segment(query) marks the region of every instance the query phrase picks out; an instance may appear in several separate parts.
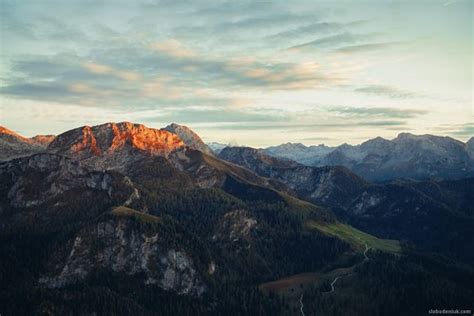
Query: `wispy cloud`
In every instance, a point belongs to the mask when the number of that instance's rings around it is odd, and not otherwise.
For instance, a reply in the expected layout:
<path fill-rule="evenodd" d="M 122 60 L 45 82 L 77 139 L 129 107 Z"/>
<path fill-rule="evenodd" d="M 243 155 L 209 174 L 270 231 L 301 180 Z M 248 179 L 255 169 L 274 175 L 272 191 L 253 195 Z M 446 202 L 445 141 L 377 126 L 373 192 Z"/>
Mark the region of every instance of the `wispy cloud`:
<path fill-rule="evenodd" d="M 294 41 L 295 39 L 306 38 L 309 36 L 328 34 L 335 33 L 349 29 L 353 29 L 363 25 L 367 23 L 367 20 L 357 20 L 345 23 L 329 21 L 320 21 L 297 27 L 291 27 L 288 29 L 266 36 L 264 40 L 273 42 L 284 41 Z"/>
<path fill-rule="evenodd" d="M 407 118 L 414 118 L 429 113 L 425 110 L 405 109 L 396 108 L 380 107 L 330 107 L 326 109 L 330 112 L 336 113 L 347 116 L 356 117 L 366 117 L 393 118 Z"/>
<path fill-rule="evenodd" d="M 373 121 L 360 120 L 349 122 L 319 123 L 280 123 L 276 124 L 260 123 L 256 124 L 252 123 L 246 124 L 234 124 L 220 125 L 208 128 L 239 130 L 281 130 L 290 129 L 294 131 L 314 131 L 323 129 L 340 130 L 348 130 L 356 128 L 375 127 L 392 127 L 396 126 L 399 128 L 406 125 L 406 121 L 396 120 L 377 120 Z"/>
<path fill-rule="evenodd" d="M 216 108 L 204 108 L 200 109 L 175 109 L 159 113 L 159 115 L 154 116 L 149 113 L 141 119 L 141 121 L 148 122 L 170 122 L 174 121 L 188 124 L 199 123 L 207 123 L 215 125 L 217 122 L 220 126 L 227 123 L 240 123 L 245 124 L 249 122 L 272 122 L 283 121 L 286 119 L 284 115 L 265 111 L 261 111 L 249 110 L 245 111 L 228 108 L 214 109 Z"/>
<path fill-rule="evenodd" d="M 450 1 L 446 1 L 444 4 L 443 2 L 443 6 L 449 6 L 456 3 L 460 1 L 461 0 L 451 0 Z"/>
<path fill-rule="evenodd" d="M 321 49 L 331 47 L 339 47 L 345 45 L 352 44 L 369 41 L 378 37 L 382 34 L 378 33 L 360 34 L 355 34 L 348 32 L 344 32 L 346 33 L 342 33 L 325 37 L 319 38 L 315 40 L 301 44 L 290 47 L 289 49 L 303 49 L 312 48 Z"/>
<path fill-rule="evenodd" d="M 451 135 L 457 137 L 461 137 L 465 139 L 469 138 L 474 137 L 474 123 L 470 123 L 456 124 L 444 124 L 435 128 L 436 132 L 439 133 Z"/>
<path fill-rule="evenodd" d="M 140 75 L 135 72 L 126 70 L 115 69 L 115 68 L 109 66 L 91 62 L 87 62 L 82 65 L 86 68 L 86 69 L 93 73 L 97 74 L 101 74 L 105 75 L 105 74 L 114 76 L 121 79 L 129 81 L 135 81 L 140 79 Z"/>
<path fill-rule="evenodd" d="M 335 52 L 342 53 L 355 53 L 370 52 L 382 50 L 399 46 L 403 45 L 408 43 L 405 41 L 393 41 L 389 42 L 383 42 L 371 43 L 356 45 L 352 45 L 339 48 L 335 50 Z"/>
<path fill-rule="evenodd" d="M 407 99 L 414 98 L 423 97 L 423 95 L 410 91 L 404 90 L 389 86 L 383 85 L 369 85 L 353 90 L 356 92 L 380 96 L 384 96 L 397 99 Z"/>

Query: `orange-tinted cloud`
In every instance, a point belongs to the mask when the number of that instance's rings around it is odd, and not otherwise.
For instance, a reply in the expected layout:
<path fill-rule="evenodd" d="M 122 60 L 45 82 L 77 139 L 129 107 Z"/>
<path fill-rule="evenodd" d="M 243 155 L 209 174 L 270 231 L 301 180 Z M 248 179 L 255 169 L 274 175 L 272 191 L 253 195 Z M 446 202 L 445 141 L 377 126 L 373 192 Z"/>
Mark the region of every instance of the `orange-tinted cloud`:
<path fill-rule="evenodd" d="M 106 75 L 111 75 L 120 79 L 128 81 L 134 81 L 139 80 L 141 76 L 137 73 L 135 72 L 117 69 L 106 65 L 90 62 L 85 62 L 87 63 L 83 63 L 83 67 L 85 68 L 92 73 Z"/>
<path fill-rule="evenodd" d="M 195 56 L 197 54 L 193 51 L 180 42 L 174 39 L 169 39 L 164 41 L 154 43 L 150 45 L 150 49 L 157 51 L 166 55 L 178 58 L 187 58 Z"/>

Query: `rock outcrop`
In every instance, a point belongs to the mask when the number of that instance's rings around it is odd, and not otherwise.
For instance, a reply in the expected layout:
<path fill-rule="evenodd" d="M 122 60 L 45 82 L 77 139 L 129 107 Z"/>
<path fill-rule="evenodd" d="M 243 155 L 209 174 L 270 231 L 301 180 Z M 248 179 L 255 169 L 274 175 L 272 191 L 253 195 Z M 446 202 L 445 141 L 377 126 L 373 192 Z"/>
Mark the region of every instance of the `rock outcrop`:
<path fill-rule="evenodd" d="M 65 258 L 52 265 L 50 273 L 41 277 L 39 283 L 50 288 L 60 288 L 86 280 L 91 273 L 100 269 L 105 269 L 114 273 L 119 273 L 134 277 L 143 278 L 144 285 L 156 285 L 165 290 L 188 295 L 201 295 L 205 290 L 205 286 L 200 277 L 189 254 L 183 248 L 173 248 L 168 245 L 166 236 L 160 231 L 158 218 L 147 215 L 146 221 L 156 224 L 139 223 L 128 216 L 111 214 L 102 220 L 84 228 L 54 256 Z"/>

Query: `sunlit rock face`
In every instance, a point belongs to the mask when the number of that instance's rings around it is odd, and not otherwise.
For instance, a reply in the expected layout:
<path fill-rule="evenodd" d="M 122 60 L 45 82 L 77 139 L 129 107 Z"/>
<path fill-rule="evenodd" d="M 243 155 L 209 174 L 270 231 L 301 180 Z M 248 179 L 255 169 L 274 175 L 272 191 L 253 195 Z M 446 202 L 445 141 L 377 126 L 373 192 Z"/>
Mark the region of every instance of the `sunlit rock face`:
<path fill-rule="evenodd" d="M 143 125 L 126 122 L 121 123 L 108 123 L 92 127 L 86 126 L 71 130 L 58 136 L 49 146 L 49 150 L 54 151 L 71 154 L 75 154 L 87 156 L 91 155 L 100 155 L 126 149 L 135 149 L 151 153 L 160 153 L 177 149 L 185 145 L 178 136 L 167 131 L 150 128 L 148 128 Z"/>
<path fill-rule="evenodd" d="M 31 138 L 30 138 L 35 144 L 46 147 L 54 140 L 56 136 L 54 135 L 37 135 Z"/>
<path fill-rule="evenodd" d="M 32 139 L 24 137 L 4 127 L 0 126 L 0 160 L 7 160 L 15 158 L 29 155 L 40 152 L 44 150 L 44 146 L 36 142 Z"/>
<path fill-rule="evenodd" d="M 135 154 L 162 155 L 166 156 L 171 152 L 184 147 L 184 142 L 176 135 L 165 130 L 160 130 L 146 127 L 140 124 L 135 124 L 127 122 L 119 123 L 108 123 L 92 127 L 86 126 L 68 131 L 56 137 L 48 147 L 49 151 L 70 156 L 83 161 L 87 164 L 94 167 L 107 169 L 114 168 L 119 168 L 133 160 Z"/>
<path fill-rule="evenodd" d="M 30 139 L 24 137 L 2 126 L 0 126 L 0 135 L 3 136 L 10 136 L 23 141 L 24 142 L 28 143 L 32 143 L 34 142 Z"/>

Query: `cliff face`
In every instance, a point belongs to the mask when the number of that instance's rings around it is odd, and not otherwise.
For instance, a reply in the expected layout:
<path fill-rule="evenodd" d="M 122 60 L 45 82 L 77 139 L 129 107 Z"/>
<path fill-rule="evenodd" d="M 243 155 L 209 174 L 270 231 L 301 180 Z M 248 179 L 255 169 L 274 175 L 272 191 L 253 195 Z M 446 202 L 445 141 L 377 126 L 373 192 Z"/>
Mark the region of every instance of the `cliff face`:
<path fill-rule="evenodd" d="M 165 290 L 173 291 L 179 294 L 200 295 L 205 291 L 205 287 L 191 257 L 184 248 L 177 245 L 171 247 L 167 242 L 168 237 L 160 229 L 158 217 L 143 214 L 127 208 L 121 207 L 108 214 L 102 219 L 82 229 L 70 240 L 52 256 L 48 273 L 40 277 L 39 283 L 49 288 L 60 288 L 77 283 L 84 282 L 94 271 L 105 270 L 141 279 L 144 285 L 155 285 Z M 55 257 L 60 259 L 55 261 Z"/>

